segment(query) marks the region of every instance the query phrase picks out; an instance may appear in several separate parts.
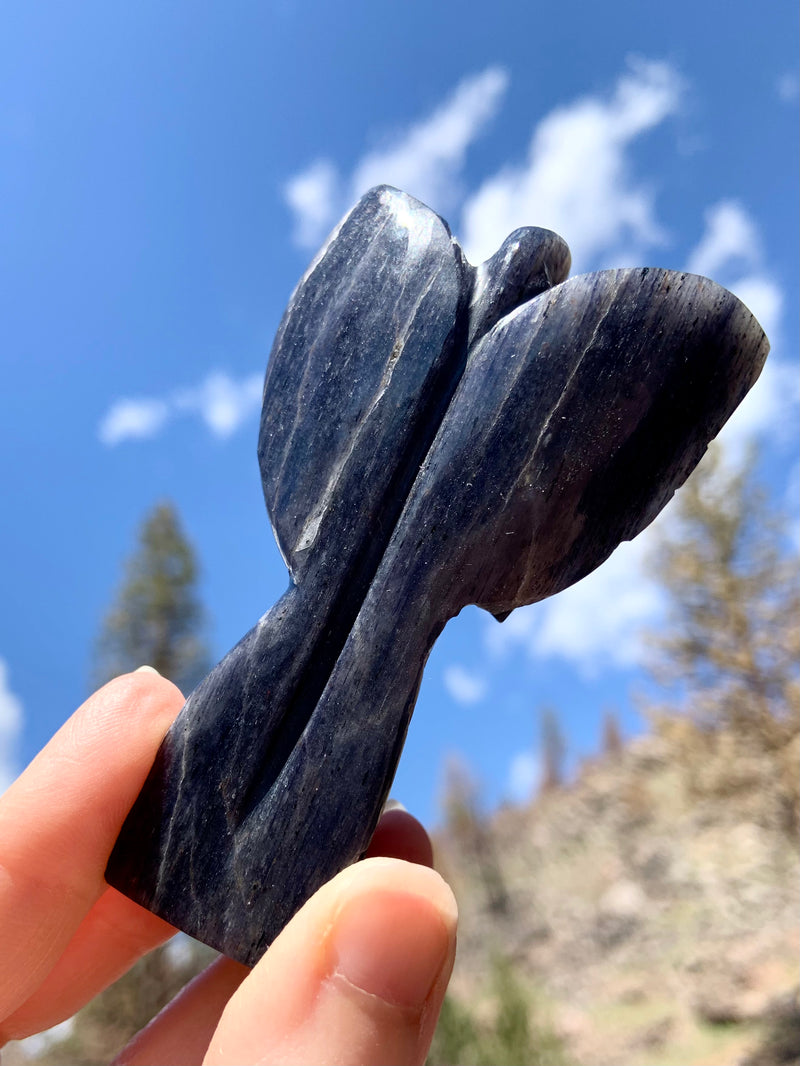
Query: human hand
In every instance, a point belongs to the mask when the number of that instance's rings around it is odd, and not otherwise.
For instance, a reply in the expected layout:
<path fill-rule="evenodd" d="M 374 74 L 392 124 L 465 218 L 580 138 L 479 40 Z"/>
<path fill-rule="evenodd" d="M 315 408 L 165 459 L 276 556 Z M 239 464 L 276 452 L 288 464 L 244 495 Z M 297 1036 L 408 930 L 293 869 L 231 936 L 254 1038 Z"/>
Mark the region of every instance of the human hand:
<path fill-rule="evenodd" d="M 128 1064 L 325 1063 L 421 1064 L 425 1060 L 454 959 L 456 910 L 451 891 L 432 869 L 430 843 L 421 825 L 403 811 L 392 811 L 381 820 L 367 859 L 348 868 L 321 889 L 296 915 L 252 971 L 222 957 L 201 974 L 123 1051 L 116 1062 Z M 174 934 L 175 929 L 104 883 L 103 872 L 117 833 L 147 774 L 159 743 L 184 701 L 178 689 L 153 672 L 137 672 L 112 680 L 74 714 L 0 800 L 0 926 L 3 930 L 0 981 L 0 1044 L 48 1028 L 73 1014 L 143 955 Z"/>

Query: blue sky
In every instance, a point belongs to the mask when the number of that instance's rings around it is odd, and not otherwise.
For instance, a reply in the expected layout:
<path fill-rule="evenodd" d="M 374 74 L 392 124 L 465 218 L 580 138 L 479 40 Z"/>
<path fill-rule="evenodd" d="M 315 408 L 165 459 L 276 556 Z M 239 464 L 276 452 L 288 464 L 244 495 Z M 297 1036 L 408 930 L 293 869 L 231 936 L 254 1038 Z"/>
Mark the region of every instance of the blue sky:
<path fill-rule="evenodd" d="M 774 347 L 761 381 L 723 435 L 734 458 L 754 438 L 764 447 L 764 468 L 777 498 L 795 504 L 798 483 L 797 262 L 798 85 L 796 4 L 731 2 L 514 4 L 321 2 L 77 4 L 6 2 L 0 13 L 0 311 L 3 377 L 0 552 L 0 783 L 13 777 L 87 693 L 92 643 L 144 514 L 161 497 L 174 500 L 200 556 L 213 652 L 221 656 L 281 594 L 288 580 L 265 516 L 255 452 L 261 384 L 272 338 L 291 290 L 329 229 L 360 192 L 380 181 L 398 185 L 444 214 L 474 262 L 491 254 L 510 230 L 524 224 L 548 226 L 563 234 L 573 250 L 573 273 L 609 266 L 656 265 L 705 273 L 738 293 L 758 316 Z M 574 758 L 595 750 L 604 708 L 616 705 L 628 733 L 640 728 L 629 695 L 640 676 L 642 626 L 658 621 L 661 594 L 642 571 L 649 531 L 574 589 L 542 605 L 517 612 L 502 626 L 472 608 L 449 625 L 431 656 L 394 791 L 408 806 L 432 820 L 446 754 L 460 752 L 484 782 L 488 801 L 525 796 L 535 779 L 537 714 L 543 704 L 559 710 Z"/>

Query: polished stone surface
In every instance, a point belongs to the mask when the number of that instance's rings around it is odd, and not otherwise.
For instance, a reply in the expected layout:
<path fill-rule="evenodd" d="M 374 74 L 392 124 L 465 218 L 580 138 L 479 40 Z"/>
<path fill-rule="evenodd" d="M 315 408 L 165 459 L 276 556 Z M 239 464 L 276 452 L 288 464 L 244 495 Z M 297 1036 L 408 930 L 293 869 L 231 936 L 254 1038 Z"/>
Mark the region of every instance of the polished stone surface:
<path fill-rule="evenodd" d="M 107 881 L 183 930 L 242 962 L 253 964 L 296 910 L 323 882 L 364 853 L 392 781 L 428 653 L 446 621 L 470 603 L 498 616 L 558 592 L 600 565 L 621 540 L 632 538 L 651 521 L 688 475 L 759 373 L 769 346 L 756 320 L 734 296 L 705 278 L 652 268 L 601 271 L 567 280 L 570 253 L 561 238 L 546 230 L 521 228 L 485 264 L 472 268 L 441 218 L 405 194 L 383 186 L 368 193 L 338 227 L 299 283 L 280 325 L 269 362 L 258 450 L 268 511 L 292 580 L 286 593 L 193 692 L 164 742 L 109 860 Z"/>

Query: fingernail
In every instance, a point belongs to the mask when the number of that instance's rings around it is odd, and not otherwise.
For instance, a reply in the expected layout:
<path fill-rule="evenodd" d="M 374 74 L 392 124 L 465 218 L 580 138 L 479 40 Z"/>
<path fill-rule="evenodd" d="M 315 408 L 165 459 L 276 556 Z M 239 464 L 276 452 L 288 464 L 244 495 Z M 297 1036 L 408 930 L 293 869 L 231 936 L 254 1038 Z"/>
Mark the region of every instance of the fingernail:
<path fill-rule="evenodd" d="M 389 797 L 384 804 L 382 811 L 382 813 L 386 813 L 390 811 L 399 810 L 407 813 L 407 808 L 397 799 Z"/>
<path fill-rule="evenodd" d="M 337 916 L 331 939 L 333 972 L 361 990 L 399 1007 L 421 1009 L 436 982 L 448 956 L 455 916 L 443 914 L 429 898 L 405 892 L 381 892 L 356 896 L 347 902 Z"/>
<path fill-rule="evenodd" d="M 159 672 L 153 667 L 149 665 L 142 665 L 133 672 L 139 673 L 139 672 L 152 674 L 156 676 L 161 676 Z"/>

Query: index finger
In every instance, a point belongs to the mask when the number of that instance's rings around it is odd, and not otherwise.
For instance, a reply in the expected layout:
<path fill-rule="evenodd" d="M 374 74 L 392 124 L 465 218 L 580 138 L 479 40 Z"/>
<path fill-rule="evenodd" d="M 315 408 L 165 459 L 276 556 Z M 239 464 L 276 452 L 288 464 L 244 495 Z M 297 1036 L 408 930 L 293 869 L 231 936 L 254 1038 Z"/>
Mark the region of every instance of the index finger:
<path fill-rule="evenodd" d="M 103 872 L 116 836 L 149 771 L 157 747 L 184 701 L 176 686 L 153 674 L 136 672 L 116 679 L 87 699 L 0 800 L 0 925 L 3 929 L 3 957 L 0 975 L 0 1018 L 5 1018 L 43 982 L 83 919 L 106 888 Z"/>

